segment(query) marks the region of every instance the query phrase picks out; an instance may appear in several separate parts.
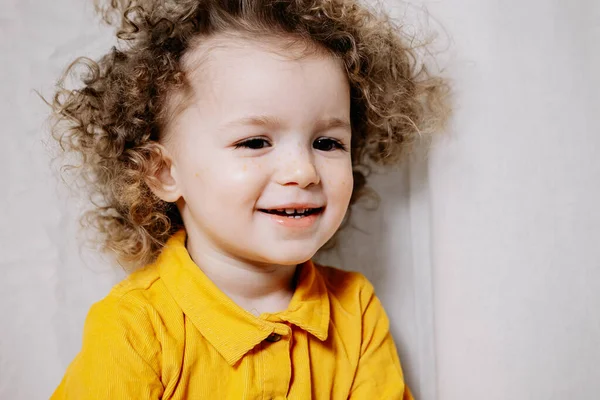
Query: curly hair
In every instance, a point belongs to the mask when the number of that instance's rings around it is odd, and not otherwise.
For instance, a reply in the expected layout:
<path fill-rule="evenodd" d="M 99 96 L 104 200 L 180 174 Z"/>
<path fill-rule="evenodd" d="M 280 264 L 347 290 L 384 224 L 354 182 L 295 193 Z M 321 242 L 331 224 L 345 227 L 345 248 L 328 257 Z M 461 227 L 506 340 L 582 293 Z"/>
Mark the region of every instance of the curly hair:
<path fill-rule="evenodd" d="M 120 45 L 96 61 L 83 57 L 76 60 L 66 69 L 50 102 L 53 122 L 51 136 L 60 144 L 61 152 L 77 156 L 78 162 L 74 166 L 95 207 L 82 216 L 83 225 L 94 227 L 100 235 L 101 248 L 114 254 L 118 263 L 130 270 L 153 261 L 171 235 L 184 226 L 176 205 L 157 199 L 145 180 L 161 169 L 160 142 L 173 111 L 167 104 L 170 93 L 190 87 L 182 63 L 183 56 L 198 41 L 225 32 L 267 36 L 282 36 L 317 46 L 342 61 L 351 89 L 352 160 L 354 183 L 351 205 L 368 191 L 366 184 L 371 165 L 391 165 L 403 159 L 418 137 L 428 137 L 445 126 L 450 110 L 448 99 L 449 85 L 440 77 L 431 76 L 424 64 L 418 64 L 415 47 L 397 25 L 383 12 L 377 12 L 353 0 L 112 0 L 106 5 L 95 4 L 105 21 L 115 26 Z M 68 89 L 65 80 L 80 65 L 85 65 L 86 71 L 76 76 L 82 84 L 77 89 Z"/>

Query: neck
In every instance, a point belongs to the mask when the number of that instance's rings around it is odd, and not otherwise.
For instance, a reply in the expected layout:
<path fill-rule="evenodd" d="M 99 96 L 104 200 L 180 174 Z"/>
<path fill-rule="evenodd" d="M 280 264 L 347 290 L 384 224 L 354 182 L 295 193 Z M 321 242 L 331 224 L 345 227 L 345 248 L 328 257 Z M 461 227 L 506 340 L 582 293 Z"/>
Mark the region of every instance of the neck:
<path fill-rule="evenodd" d="M 201 237 L 196 237 L 193 232 L 188 232 L 186 247 L 192 259 L 204 273 L 216 286 L 239 306 L 256 315 L 266 312 L 273 313 L 287 309 L 295 288 L 295 279 L 296 265 L 279 265 L 251 262 L 241 259 L 232 257 L 211 245 Z"/>

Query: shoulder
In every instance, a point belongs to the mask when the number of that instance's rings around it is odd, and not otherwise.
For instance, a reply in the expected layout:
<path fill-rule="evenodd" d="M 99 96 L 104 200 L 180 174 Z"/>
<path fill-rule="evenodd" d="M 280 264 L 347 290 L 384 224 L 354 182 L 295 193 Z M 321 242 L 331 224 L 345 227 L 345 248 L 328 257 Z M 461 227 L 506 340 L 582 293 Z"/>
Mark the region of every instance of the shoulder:
<path fill-rule="evenodd" d="M 107 296 L 92 305 L 87 315 L 84 326 L 82 349 L 81 354 L 88 355 L 88 361 L 92 358 L 102 361 L 89 361 L 95 363 L 106 363 L 129 362 L 134 359 L 142 360 L 157 376 L 160 371 L 160 354 L 162 353 L 163 341 L 161 333 L 166 331 L 165 323 L 169 318 L 163 318 L 164 310 L 157 298 L 165 297 L 156 293 L 161 284 L 161 280 L 154 277 L 150 270 L 140 270 L 113 287 Z"/>
<path fill-rule="evenodd" d="M 151 289 L 153 285 L 159 281 L 160 279 L 159 269 L 157 265 L 152 264 L 133 272 L 127 277 L 113 287 L 109 295 L 119 297 L 124 296 L 132 292 L 139 292 Z"/>
<path fill-rule="evenodd" d="M 113 287 L 106 297 L 92 305 L 86 319 L 86 329 L 97 329 L 107 332 L 111 330 L 118 332 L 127 331 L 127 336 L 140 331 L 154 331 L 158 303 L 158 299 L 167 295 L 166 289 L 162 283 L 156 268 L 147 267 L 134 272 Z"/>
<path fill-rule="evenodd" d="M 84 325 L 81 349 L 69 367 L 55 397 L 70 398 L 95 398 L 120 397 L 118 393 L 128 393 L 127 398 L 142 398 L 133 394 L 140 386 L 147 396 L 150 386 L 155 393 L 161 392 L 161 361 L 164 347 L 161 341 L 161 334 L 164 330 L 150 293 L 159 281 L 149 276 L 153 275 L 146 270 L 134 273 L 113 288 L 106 297 L 92 305 L 87 315 Z M 105 396 L 112 393 L 116 396 Z"/>
<path fill-rule="evenodd" d="M 94 305 L 97 308 L 115 311 L 121 309 L 125 309 L 132 307 L 139 309 L 150 307 L 156 299 L 167 294 L 164 284 L 161 279 L 157 265 L 150 265 L 146 267 L 135 271 L 113 287 L 107 296 L 102 300 Z"/>
<path fill-rule="evenodd" d="M 345 305 L 356 304 L 359 308 L 364 308 L 370 298 L 374 296 L 374 288 L 370 281 L 361 273 L 353 271 L 344 270 L 336 267 L 323 265 L 314 263 L 316 269 L 323 279 L 330 297 L 335 299 L 341 304 Z"/>

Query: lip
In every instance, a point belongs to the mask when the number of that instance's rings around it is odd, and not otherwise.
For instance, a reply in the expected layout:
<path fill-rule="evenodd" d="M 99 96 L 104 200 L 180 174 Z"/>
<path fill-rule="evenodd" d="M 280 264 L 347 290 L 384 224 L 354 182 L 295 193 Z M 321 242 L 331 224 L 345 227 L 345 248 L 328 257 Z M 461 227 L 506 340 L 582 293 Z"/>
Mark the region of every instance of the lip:
<path fill-rule="evenodd" d="M 267 217 L 278 225 L 286 228 L 301 229 L 307 229 L 314 225 L 317 220 L 323 215 L 326 206 L 321 206 L 314 203 L 289 203 L 283 205 L 270 208 L 264 208 L 258 209 L 261 215 Z M 275 214 L 271 214 L 262 210 L 270 210 L 287 209 L 316 208 L 321 208 L 321 210 L 317 213 L 300 218 L 292 218 L 285 216 Z"/>
<path fill-rule="evenodd" d="M 257 208 L 260 210 L 269 210 L 290 209 L 295 209 L 318 208 L 323 208 L 326 206 L 315 203 L 287 203 L 285 204 L 274 206 Z"/>

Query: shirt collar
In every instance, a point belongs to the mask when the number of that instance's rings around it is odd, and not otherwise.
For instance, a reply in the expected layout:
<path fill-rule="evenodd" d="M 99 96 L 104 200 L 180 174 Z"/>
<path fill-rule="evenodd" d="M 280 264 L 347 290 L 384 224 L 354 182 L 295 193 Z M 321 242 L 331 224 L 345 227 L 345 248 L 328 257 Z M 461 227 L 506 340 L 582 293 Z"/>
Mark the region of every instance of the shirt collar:
<path fill-rule="evenodd" d="M 160 271 L 160 275 L 170 293 L 186 315 L 200 332 L 223 357 L 230 365 L 234 365 L 248 352 L 272 333 L 285 334 L 277 326 L 276 322 L 286 321 L 308 332 L 322 341 L 327 340 L 330 316 L 329 301 L 326 287 L 322 277 L 311 260 L 298 266 L 296 288 L 287 310 L 277 313 L 266 313 L 257 318 L 236 304 L 213 283 L 192 260 L 185 246 L 186 232 L 182 229 L 174 234 L 168 241 L 156 262 Z"/>

